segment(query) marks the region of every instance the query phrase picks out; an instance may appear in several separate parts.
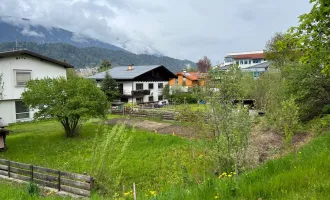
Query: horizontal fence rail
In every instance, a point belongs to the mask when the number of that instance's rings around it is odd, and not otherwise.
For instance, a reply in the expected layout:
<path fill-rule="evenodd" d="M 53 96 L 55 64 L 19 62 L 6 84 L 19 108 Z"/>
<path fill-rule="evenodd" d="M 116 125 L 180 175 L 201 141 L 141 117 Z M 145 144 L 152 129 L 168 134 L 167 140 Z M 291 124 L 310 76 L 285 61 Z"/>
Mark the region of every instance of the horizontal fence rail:
<path fill-rule="evenodd" d="M 90 197 L 92 186 L 94 181 L 92 176 L 84 175 L 56 170 L 27 164 L 11 161 L 3 159 L 0 159 L 0 175 L 10 178 L 16 179 L 27 182 L 32 182 L 37 184 L 43 186 L 55 189 L 59 191 L 63 191 L 69 193 L 86 197 Z"/>
<path fill-rule="evenodd" d="M 112 110 L 111 113 L 114 114 L 122 114 L 131 116 L 136 117 L 153 118 L 161 119 L 166 120 L 175 120 L 175 117 L 176 113 L 174 112 L 155 111 L 129 111 L 121 112 L 123 111 Z"/>

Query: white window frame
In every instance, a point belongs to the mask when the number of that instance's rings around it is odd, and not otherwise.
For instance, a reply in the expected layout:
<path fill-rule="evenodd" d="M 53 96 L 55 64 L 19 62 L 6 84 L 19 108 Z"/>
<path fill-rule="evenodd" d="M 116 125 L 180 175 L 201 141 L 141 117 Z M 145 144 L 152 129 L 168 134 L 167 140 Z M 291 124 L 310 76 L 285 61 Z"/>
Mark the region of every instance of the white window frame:
<path fill-rule="evenodd" d="M 32 78 L 32 70 L 26 70 L 14 69 L 15 86 L 18 87 L 24 87 L 26 86 L 26 82 L 25 84 L 18 84 L 17 81 L 17 74 L 19 73 L 30 74 L 30 81 Z"/>

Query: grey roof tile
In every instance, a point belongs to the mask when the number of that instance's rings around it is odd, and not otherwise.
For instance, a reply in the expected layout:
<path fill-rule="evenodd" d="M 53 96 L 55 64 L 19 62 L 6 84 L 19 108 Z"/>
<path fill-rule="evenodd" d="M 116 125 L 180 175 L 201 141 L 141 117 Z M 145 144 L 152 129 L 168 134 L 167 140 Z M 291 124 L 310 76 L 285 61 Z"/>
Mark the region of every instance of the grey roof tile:
<path fill-rule="evenodd" d="M 133 70 L 128 70 L 128 66 L 118 66 L 113 68 L 109 70 L 108 71 L 112 78 L 119 80 L 129 80 L 141 75 L 149 71 L 159 67 L 163 65 L 146 65 L 144 66 L 134 66 Z M 89 77 L 87 77 L 93 79 L 100 80 L 104 79 L 106 72 L 102 72 Z"/>

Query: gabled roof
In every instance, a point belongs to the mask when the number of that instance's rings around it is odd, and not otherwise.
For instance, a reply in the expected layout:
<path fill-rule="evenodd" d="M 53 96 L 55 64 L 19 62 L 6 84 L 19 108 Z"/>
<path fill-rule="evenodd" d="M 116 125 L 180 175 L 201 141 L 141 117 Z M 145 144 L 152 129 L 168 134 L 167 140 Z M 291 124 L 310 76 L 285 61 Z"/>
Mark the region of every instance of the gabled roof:
<path fill-rule="evenodd" d="M 118 80 L 131 80 L 139 76 L 157 68 L 161 68 L 160 67 L 164 68 L 170 73 L 174 76 L 176 76 L 174 74 L 165 67 L 162 65 L 146 65 L 144 66 L 133 66 L 133 70 L 128 70 L 128 66 L 118 66 L 113 68 L 109 70 L 108 71 L 112 78 Z M 107 71 L 103 72 L 102 72 L 89 77 L 88 78 L 99 80 L 100 80 L 104 79 L 106 72 Z"/>
<path fill-rule="evenodd" d="M 195 72 L 179 72 L 175 74 L 178 75 L 176 76 L 181 75 L 189 79 L 190 80 L 195 81 L 193 80 L 198 80 L 205 77 L 206 74 L 205 73 Z"/>
<path fill-rule="evenodd" d="M 73 68 L 75 67 L 65 62 L 61 61 L 45 56 L 42 55 L 28 50 L 18 50 L 14 51 L 0 52 L 0 58 L 9 57 L 14 56 L 27 55 L 37 58 L 41 59 L 39 60 L 44 60 L 58 65 L 62 66 L 66 68 Z"/>

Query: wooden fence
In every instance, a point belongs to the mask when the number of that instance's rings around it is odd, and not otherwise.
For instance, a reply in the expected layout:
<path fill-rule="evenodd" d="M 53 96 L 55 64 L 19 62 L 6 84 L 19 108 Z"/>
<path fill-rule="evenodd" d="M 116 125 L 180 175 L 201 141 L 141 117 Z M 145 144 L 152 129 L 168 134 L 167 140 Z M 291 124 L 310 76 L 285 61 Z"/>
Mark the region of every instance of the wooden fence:
<path fill-rule="evenodd" d="M 93 181 L 93 177 L 86 175 L 71 173 L 32 165 L 20 163 L 2 159 L 0 159 L 0 175 L 5 176 L 9 178 L 16 179 L 27 182 L 32 182 L 37 184 L 43 186 L 55 189 L 59 191 L 63 191 L 69 193 L 86 197 L 89 197 L 92 187 Z"/>
<path fill-rule="evenodd" d="M 127 115 L 135 117 L 152 118 L 167 120 L 174 120 L 175 118 L 175 113 L 173 112 L 155 111 L 132 111 L 128 112 L 123 113 L 126 115 Z M 114 114 L 123 114 L 122 112 L 111 112 Z"/>

